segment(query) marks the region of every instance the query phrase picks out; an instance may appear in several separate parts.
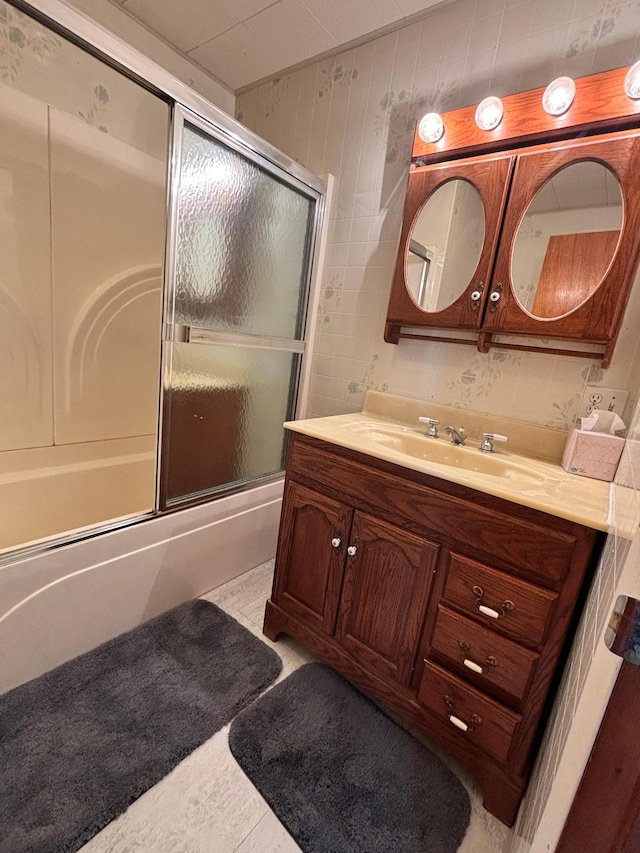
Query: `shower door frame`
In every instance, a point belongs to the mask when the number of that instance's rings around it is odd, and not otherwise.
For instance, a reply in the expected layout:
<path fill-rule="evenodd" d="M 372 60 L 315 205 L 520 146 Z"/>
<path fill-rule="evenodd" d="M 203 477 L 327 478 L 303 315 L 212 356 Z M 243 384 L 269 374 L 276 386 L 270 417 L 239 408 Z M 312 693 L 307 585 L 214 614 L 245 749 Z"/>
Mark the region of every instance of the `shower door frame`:
<path fill-rule="evenodd" d="M 160 405 L 156 473 L 156 510 L 163 514 L 180 510 L 265 484 L 283 478 L 284 470 L 185 497 L 167 505 L 165 461 L 168 457 L 171 383 L 172 379 L 172 343 L 185 341 L 185 328 L 174 323 L 176 290 L 177 240 L 182 144 L 185 125 L 189 124 L 229 148 L 311 200 L 315 205 L 300 313 L 302 318 L 300 338 L 287 340 L 264 336 L 218 332 L 194 327 L 186 330 L 186 341 L 192 343 L 225 343 L 230 346 L 247 346 L 296 353 L 300 355 L 295 378 L 295 398 L 292 408 L 292 420 L 299 416 L 301 389 L 308 383 L 310 374 L 309 329 L 309 309 L 318 283 L 316 273 L 319 261 L 320 239 L 325 214 L 326 184 L 306 170 L 302 170 L 311 180 L 301 180 L 299 164 L 279 152 L 281 161 L 288 161 L 285 166 L 267 155 L 273 148 L 261 139 L 261 146 L 253 144 L 255 140 L 217 125 L 184 105 L 176 103 L 173 108 L 170 142 L 167 218 L 167 236 L 165 245 Z M 294 163 L 297 169 L 289 168 Z"/>
<path fill-rule="evenodd" d="M 307 328 L 315 292 L 319 289 L 318 268 L 321 230 L 324 219 L 327 190 L 327 183 L 249 129 L 135 48 L 83 14 L 60 0 L 4 0 L 10 5 L 28 15 L 148 90 L 167 103 L 171 112 L 169 119 L 169 149 L 167 183 L 168 202 L 165 206 L 167 221 L 165 254 L 168 248 L 172 198 L 173 112 L 179 109 L 192 113 L 224 135 L 226 142 L 234 141 L 259 155 L 320 195 L 317 210 L 318 217 L 310 266 L 310 284 L 307 307 Z M 34 544 L 13 548 L 0 556 L 0 567 L 21 559 L 128 527 L 186 508 L 187 504 L 160 510 L 156 492 L 156 504 L 153 509 L 125 519 L 108 520 L 85 529 L 64 533 Z M 301 358 L 298 386 L 298 405 L 306 396 L 310 373 L 310 360 L 308 350 Z M 163 388 L 162 364 L 158 378 L 158 395 L 160 404 Z M 163 284 L 163 318 L 165 314 L 166 288 Z M 308 327 L 305 331 L 305 340 L 309 342 L 312 332 Z M 159 476 L 160 458 L 156 462 L 156 482 Z M 158 432 L 160 437 L 162 413 L 160 409 Z M 210 497 L 193 503 L 203 503 L 215 499 Z"/>

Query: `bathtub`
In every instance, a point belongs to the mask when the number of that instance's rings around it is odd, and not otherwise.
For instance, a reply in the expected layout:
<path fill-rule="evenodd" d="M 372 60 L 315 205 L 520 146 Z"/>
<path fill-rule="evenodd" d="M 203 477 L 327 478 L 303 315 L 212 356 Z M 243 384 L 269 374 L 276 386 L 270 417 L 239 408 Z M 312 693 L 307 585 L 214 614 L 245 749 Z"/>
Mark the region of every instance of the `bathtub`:
<path fill-rule="evenodd" d="M 105 522 L 151 511 L 154 504 L 155 476 L 155 435 L 12 451 L 0 452 L 0 554 L 21 545 L 33 545 L 43 539 L 85 529 Z"/>
<path fill-rule="evenodd" d="M 283 478 L 195 507 L 159 516 L 148 515 L 153 505 L 155 458 L 153 437 L 141 438 L 0 453 L 0 531 L 2 554 L 0 561 L 0 694 L 121 633 L 186 600 L 196 597 L 274 556 L 283 490 Z M 15 544 L 33 543 L 59 533 L 88 528 L 115 518 L 131 520 L 120 527 L 43 550 L 10 552 Z"/>

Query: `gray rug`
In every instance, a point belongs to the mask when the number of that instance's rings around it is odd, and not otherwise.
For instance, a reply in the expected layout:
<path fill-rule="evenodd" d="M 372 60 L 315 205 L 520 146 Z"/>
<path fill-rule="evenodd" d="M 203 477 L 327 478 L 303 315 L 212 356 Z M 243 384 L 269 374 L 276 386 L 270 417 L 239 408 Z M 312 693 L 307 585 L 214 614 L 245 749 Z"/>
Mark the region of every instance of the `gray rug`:
<path fill-rule="evenodd" d="M 237 716 L 230 728 L 230 748 L 239 764 L 305 853 L 452 853 L 457 850 L 470 822 L 470 800 L 464 787 L 446 766 L 407 732 L 397 726 L 372 703 L 330 668 L 317 664 L 308 664 L 280 683 Z"/>
<path fill-rule="evenodd" d="M 229 720 L 278 676 L 282 665 L 278 655 L 237 622 L 208 601 L 190 601 L 0 697 L 0 850 L 4 853 L 67 853 L 78 849 Z"/>

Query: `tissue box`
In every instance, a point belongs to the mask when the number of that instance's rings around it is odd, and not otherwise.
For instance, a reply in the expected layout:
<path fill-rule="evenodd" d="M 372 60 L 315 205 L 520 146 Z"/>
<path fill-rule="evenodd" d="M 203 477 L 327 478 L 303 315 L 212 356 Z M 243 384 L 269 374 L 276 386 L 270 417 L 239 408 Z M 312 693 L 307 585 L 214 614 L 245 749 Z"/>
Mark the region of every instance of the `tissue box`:
<path fill-rule="evenodd" d="M 574 429 L 569 435 L 561 463 L 564 470 L 576 474 L 606 481 L 612 481 L 614 477 L 625 443 L 625 439 L 617 436 L 585 430 Z"/>

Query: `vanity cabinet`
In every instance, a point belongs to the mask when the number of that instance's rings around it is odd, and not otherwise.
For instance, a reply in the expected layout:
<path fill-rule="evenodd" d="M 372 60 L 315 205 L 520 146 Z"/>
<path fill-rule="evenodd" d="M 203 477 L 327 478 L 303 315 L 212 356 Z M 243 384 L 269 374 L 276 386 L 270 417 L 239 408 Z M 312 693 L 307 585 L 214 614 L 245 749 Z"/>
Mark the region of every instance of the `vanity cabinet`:
<path fill-rule="evenodd" d="M 286 609 L 328 636 L 336 635 L 345 649 L 367 661 L 370 668 L 402 684 L 409 683 L 424 613 L 430 590 L 438 549 L 437 545 L 319 493 L 294 482 L 288 482 L 284 501 L 282 527 L 286 532 L 278 558 L 279 567 L 273 597 Z"/>
<path fill-rule="evenodd" d="M 629 116 L 619 116 L 607 126 L 600 114 L 591 125 L 584 107 L 578 124 L 572 125 L 569 111 L 561 126 L 535 117 L 539 125 L 535 133 L 523 132 L 539 94 L 536 90 L 511 97 L 513 114 L 499 139 L 485 133 L 486 142 L 469 146 L 469 107 L 444 115 L 443 120 L 451 135 L 438 144 L 423 144 L 417 137 L 408 183 L 400 245 L 388 306 L 385 341 L 397 344 L 402 337 L 475 344 L 482 353 L 493 347 L 549 352 L 599 359 L 606 368 L 610 362 L 640 258 L 640 134 L 637 127 L 628 129 Z M 600 77 L 610 77 L 609 73 L 577 81 L 578 90 L 593 98 Z M 477 332 L 477 336 L 442 336 L 442 329 Z M 576 343 L 575 349 L 558 348 L 555 339 Z"/>
<path fill-rule="evenodd" d="M 264 633 L 274 641 L 280 633 L 289 634 L 471 769 L 483 787 L 485 807 L 509 825 L 513 822 L 528 779 L 579 595 L 591 568 L 598 537 L 593 529 L 297 433 L 291 437 L 273 591 L 266 610 Z"/>

